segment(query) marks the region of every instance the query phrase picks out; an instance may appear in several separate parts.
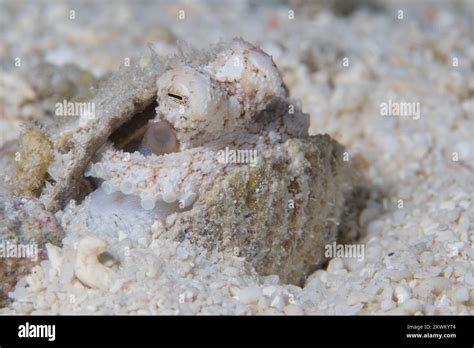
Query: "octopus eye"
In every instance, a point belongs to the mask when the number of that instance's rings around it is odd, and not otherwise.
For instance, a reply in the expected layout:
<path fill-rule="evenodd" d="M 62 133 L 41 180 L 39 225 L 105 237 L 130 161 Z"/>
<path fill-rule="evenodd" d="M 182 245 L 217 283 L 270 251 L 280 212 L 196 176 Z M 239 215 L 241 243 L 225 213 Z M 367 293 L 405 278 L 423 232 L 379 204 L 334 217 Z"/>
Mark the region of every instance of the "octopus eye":
<path fill-rule="evenodd" d="M 182 101 L 183 99 L 183 97 L 172 93 L 168 93 L 168 97 L 173 98 L 177 100 Z"/>
<path fill-rule="evenodd" d="M 168 92 L 167 95 L 168 99 L 174 103 L 180 104 L 181 105 L 185 105 L 187 102 L 187 97 L 185 97 L 185 96 L 175 92 Z"/>

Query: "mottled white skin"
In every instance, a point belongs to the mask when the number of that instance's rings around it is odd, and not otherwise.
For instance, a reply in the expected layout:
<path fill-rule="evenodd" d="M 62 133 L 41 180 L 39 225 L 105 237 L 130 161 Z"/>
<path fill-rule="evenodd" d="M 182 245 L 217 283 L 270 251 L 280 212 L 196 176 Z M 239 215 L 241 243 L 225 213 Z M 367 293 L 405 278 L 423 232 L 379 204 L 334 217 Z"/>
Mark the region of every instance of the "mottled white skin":
<path fill-rule="evenodd" d="M 92 176 L 100 178 L 104 180 L 102 187 L 107 186 L 118 188 L 124 194 L 130 194 L 140 197 L 142 209 L 153 210 L 158 202 L 175 203 L 177 211 L 189 208 L 201 194 L 207 191 L 212 184 L 216 176 L 223 175 L 233 166 L 246 164 L 225 163 L 221 159 L 222 150 L 227 146 L 231 149 L 245 149 L 262 151 L 270 145 L 279 143 L 286 138 L 275 132 L 270 132 L 264 135 L 248 134 L 237 134 L 237 136 L 230 134 L 208 144 L 204 147 L 199 147 L 175 153 L 171 153 L 158 156 L 153 154 L 148 156 L 138 153 L 128 154 L 122 151 L 108 150 L 103 153 L 100 164 L 100 176 L 92 170 Z"/>
<path fill-rule="evenodd" d="M 212 61 L 203 68 L 214 79 L 225 87 L 229 95 L 236 96 L 245 113 L 244 118 L 250 118 L 256 115 L 259 111 L 263 110 L 271 99 L 276 96 L 284 98 L 288 96 L 278 69 L 270 56 L 258 48 L 243 40 L 239 39 L 234 39 L 228 48 L 218 54 L 215 60 Z"/>
<path fill-rule="evenodd" d="M 286 92 L 280 74 L 271 57 L 259 49 L 240 39 L 235 39 L 228 48 L 217 54 L 216 59 L 210 62 L 205 66 L 197 68 L 179 66 L 167 71 L 157 79 L 158 120 L 167 120 L 174 128 L 182 150 L 203 145 L 225 133 L 238 131 L 247 125 L 257 115 L 263 110 L 274 97 L 286 98 Z"/>
<path fill-rule="evenodd" d="M 126 195 L 132 195 L 140 197 L 142 209 L 154 210 L 158 202 L 174 203 L 176 211 L 181 211 L 192 206 L 196 199 L 208 190 L 217 176 L 224 175 L 231 167 L 245 164 L 227 163 L 221 160 L 221 153 L 227 147 L 232 150 L 257 150 L 257 157 L 271 147 L 282 143 L 298 134 L 304 135 L 308 128 L 308 124 L 304 121 L 308 116 L 296 111 L 294 115 L 284 114 L 288 109 L 287 102 L 281 101 L 280 107 L 276 110 L 268 111 L 268 117 L 264 117 L 251 128 L 239 132 L 223 134 L 217 139 L 209 141 L 206 145 L 176 152 L 159 155 L 152 154 L 147 156 L 138 152 L 130 154 L 123 151 L 110 148 L 102 153 L 100 161 L 90 166 L 89 175 L 103 180 L 102 189 L 110 187 Z"/>
<path fill-rule="evenodd" d="M 98 256 L 106 250 L 106 245 L 104 241 L 95 237 L 85 237 L 80 241 L 78 245 L 75 265 L 74 270 L 77 277 L 81 282 L 90 287 L 96 289 L 109 289 L 113 284 L 115 277 L 114 272 L 109 268 L 101 264 L 98 259 Z"/>
<path fill-rule="evenodd" d="M 221 134 L 228 122 L 236 119 L 240 113 L 240 105 L 235 98 L 230 98 L 222 87 L 208 76 L 190 67 L 180 66 L 166 72 L 157 80 L 158 88 L 157 100 L 159 104 L 157 110 L 158 120 L 169 122 L 174 127 L 181 150 L 202 145 L 217 134 Z"/>
<path fill-rule="evenodd" d="M 285 141 L 290 133 L 289 128 L 298 128 L 301 133 L 307 132 L 307 125 L 292 121 L 302 115 L 287 117 L 287 93 L 278 70 L 271 57 L 242 39 L 237 39 L 217 54 L 215 59 L 200 67 L 176 66 L 162 74 L 157 81 L 157 116 L 145 134 L 139 153 L 128 154 L 113 149 L 103 152 L 100 162 L 90 166 L 89 175 L 103 179 L 102 188 L 107 193 L 121 192 L 126 195 L 134 195 L 140 197 L 142 209 L 154 210 L 158 202 L 175 203 L 177 211 L 191 207 L 195 200 L 210 187 L 216 176 L 225 174 L 230 167 L 237 164 L 221 162 L 217 157 L 225 148 L 262 151 L 267 147 Z M 281 99 L 280 109 L 271 111 L 264 118 L 256 119 L 274 99 Z"/>

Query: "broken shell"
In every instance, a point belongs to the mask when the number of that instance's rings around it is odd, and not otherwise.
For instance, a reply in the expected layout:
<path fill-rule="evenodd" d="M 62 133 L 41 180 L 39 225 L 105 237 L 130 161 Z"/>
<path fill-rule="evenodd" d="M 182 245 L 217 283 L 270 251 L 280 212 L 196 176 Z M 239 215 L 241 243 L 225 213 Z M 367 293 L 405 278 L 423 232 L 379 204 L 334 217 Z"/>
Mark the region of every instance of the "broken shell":
<path fill-rule="evenodd" d="M 77 252 L 74 270 L 77 277 L 81 282 L 90 287 L 96 289 L 109 289 L 113 284 L 115 276 L 114 272 L 109 268 L 101 264 L 98 259 L 99 255 L 106 251 L 106 245 L 104 241 L 95 237 L 85 237 L 79 242 Z"/>
<path fill-rule="evenodd" d="M 50 138 L 42 130 L 32 127 L 24 129 L 22 140 L 20 146 L 20 159 L 28 158 L 28 161 L 23 160 L 15 162 L 16 168 L 14 177 L 15 189 L 16 193 L 20 195 L 33 196 L 37 196 L 41 190 L 46 180 L 48 172 L 48 167 L 53 159 L 52 148 L 52 144 Z"/>
<path fill-rule="evenodd" d="M 46 243 L 46 247 L 48 258 L 53 268 L 54 269 L 58 271 L 61 269 L 62 263 L 63 261 L 62 250 L 56 246 L 52 244 L 48 243 L 47 245 Z"/>

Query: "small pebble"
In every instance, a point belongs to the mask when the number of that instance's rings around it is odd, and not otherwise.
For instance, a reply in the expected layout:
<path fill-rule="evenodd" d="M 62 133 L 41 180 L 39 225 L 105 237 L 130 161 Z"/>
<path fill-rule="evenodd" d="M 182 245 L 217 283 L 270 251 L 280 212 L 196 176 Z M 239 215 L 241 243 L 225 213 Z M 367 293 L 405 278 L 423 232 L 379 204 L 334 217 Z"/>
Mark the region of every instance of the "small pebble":
<path fill-rule="evenodd" d="M 403 303 L 409 299 L 410 299 L 411 295 L 411 292 L 408 286 L 404 285 L 399 285 L 395 288 L 394 293 L 395 300 L 399 303 Z"/>
<path fill-rule="evenodd" d="M 284 306 L 284 302 L 282 297 L 278 295 L 272 300 L 272 301 L 270 305 L 274 308 L 280 310 L 282 310 Z"/>
<path fill-rule="evenodd" d="M 387 311 L 393 308 L 395 304 L 394 303 L 393 301 L 389 299 L 384 299 L 380 304 L 380 306 L 383 311 Z"/>
<path fill-rule="evenodd" d="M 303 315 L 304 313 L 300 306 L 294 305 L 295 304 L 292 304 L 285 306 L 283 310 L 285 314 L 290 315 Z"/>
<path fill-rule="evenodd" d="M 422 309 L 422 306 L 419 300 L 415 299 L 408 299 L 408 300 L 404 302 L 402 306 L 410 315 L 414 315 L 414 314 Z"/>
<path fill-rule="evenodd" d="M 262 293 L 263 295 L 268 297 L 272 297 L 275 292 L 277 291 L 277 287 L 275 286 L 267 286 L 263 288 Z"/>
<path fill-rule="evenodd" d="M 469 301 L 470 297 L 469 290 L 467 287 L 460 287 L 456 289 L 455 289 L 453 293 L 454 297 L 454 300 L 459 303 L 461 303 Z"/>
<path fill-rule="evenodd" d="M 344 269 L 344 264 L 341 258 L 335 258 L 331 260 L 328 265 L 327 270 L 328 273 L 336 273 L 341 270 Z"/>
<path fill-rule="evenodd" d="M 245 303 L 243 304 L 248 304 L 252 303 L 257 302 L 262 294 L 262 292 L 261 288 L 257 285 L 253 285 L 246 288 L 242 289 L 241 289 L 238 295 L 240 302 Z"/>

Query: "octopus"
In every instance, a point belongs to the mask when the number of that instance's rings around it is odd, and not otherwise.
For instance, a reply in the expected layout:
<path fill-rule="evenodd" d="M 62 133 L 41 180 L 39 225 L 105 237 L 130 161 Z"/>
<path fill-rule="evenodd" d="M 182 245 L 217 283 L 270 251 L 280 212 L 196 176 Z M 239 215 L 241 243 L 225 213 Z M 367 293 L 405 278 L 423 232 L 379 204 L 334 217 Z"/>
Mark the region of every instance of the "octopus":
<path fill-rule="evenodd" d="M 102 188 L 108 193 L 119 192 L 140 196 L 142 209 L 154 209 L 157 202 L 173 203 L 179 201 L 183 208 L 189 207 L 203 190 L 195 190 L 206 182 L 212 182 L 215 175 L 220 175 L 236 163 L 219 162 L 216 157 L 220 150 L 231 147 L 239 151 L 253 149 L 259 144 L 263 146 L 276 142 L 289 135 L 284 123 L 266 135 L 260 132 L 262 126 L 255 127 L 257 116 L 273 101 L 285 98 L 287 93 L 278 70 L 270 57 L 255 47 L 241 40 L 236 40 L 213 60 L 201 67 L 193 67 L 178 65 L 172 67 L 157 79 L 157 104 L 155 117 L 148 121 L 143 134 L 139 131 L 136 138 L 128 139 L 129 144 L 125 145 L 131 151 L 134 142 L 137 150 L 132 153 L 111 149 L 103 153 L 101 159 L 88 168 L 86 175 L 102 179 Z M 307 120 L 301 114 L 301 133 L 306 129 Z"/>
<path fill-rule="evenodd" d="M 362 182 L 355 163 L 343 160 L 345 148 L 327 135 L 308 136 L 309 116 L 300 110 L 297 101 L 291 99 L 277 67 L 270 56 L 254 45 L 238 38 L 228 43 L 222 43 L 206 51 L 191 51 L 164 58 L 153 52 L 147 65 L 123 68 L 102 85 L 90 102 L 95 104 L 96 115 L 81 115 L 77 121 L 49 130 L 53 149 L 52 158 L 40 198 L 50 212 L 60 211 L 73 200 L 80 201 L 99 192 L 112 197 L 128 197 L 139 201 L 140 210 L 152 212 L 166 221 L 160 233 L 160 238 L 187 239 L 211 249 L 225 250 L 245 258 L 260 274 L 278 274 L 282 281 L 301 284 L 308 273 L 325 263 L 324 245 L 340 238 L 341 226 L 345 225 L 347 207 L 355 204 L 348 199 Z M 255 154 L 251 161 L 248 154 Z"/>

